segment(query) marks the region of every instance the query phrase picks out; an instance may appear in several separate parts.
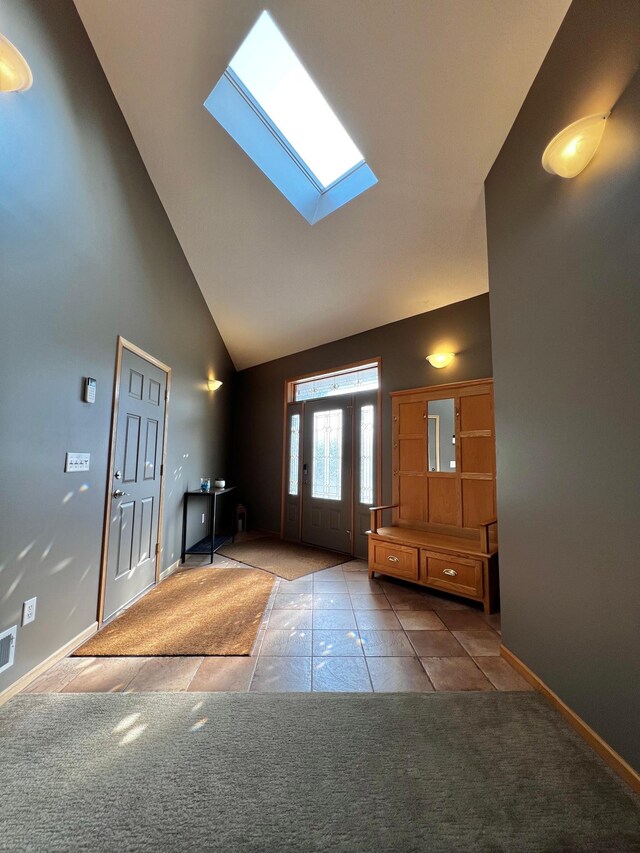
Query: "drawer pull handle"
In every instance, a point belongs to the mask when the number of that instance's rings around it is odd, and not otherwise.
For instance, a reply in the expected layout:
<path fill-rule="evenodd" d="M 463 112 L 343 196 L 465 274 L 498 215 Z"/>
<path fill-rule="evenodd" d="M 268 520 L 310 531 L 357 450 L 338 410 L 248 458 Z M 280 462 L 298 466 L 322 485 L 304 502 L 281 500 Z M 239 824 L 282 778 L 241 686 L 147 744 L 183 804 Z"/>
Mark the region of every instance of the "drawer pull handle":
<path fill-rule="evenodd" d="M 443 574 L 454 577 L 457 576 L 457 572 L 453 569 L 449 568 L 443 570 Z"/>
<path fill-rule="evenodd" d="M 395 563 L 399 563 L 400 561 L 398 557 L 394 556 L 388 556 L 387 558 L 389 562 Z"/>

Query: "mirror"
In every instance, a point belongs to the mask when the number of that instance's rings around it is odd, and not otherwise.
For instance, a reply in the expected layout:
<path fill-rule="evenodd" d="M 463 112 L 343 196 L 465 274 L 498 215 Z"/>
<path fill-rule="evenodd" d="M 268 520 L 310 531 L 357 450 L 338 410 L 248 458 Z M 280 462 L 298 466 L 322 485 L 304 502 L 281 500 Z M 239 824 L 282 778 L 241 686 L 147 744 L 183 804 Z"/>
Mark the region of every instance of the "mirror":
<path fill-rule="evenodd" d="M 455 399 L 432 400 L 428 401 L 428 467 L 430 472 L 455 472 L 456 468 L 455 443 Z"/>

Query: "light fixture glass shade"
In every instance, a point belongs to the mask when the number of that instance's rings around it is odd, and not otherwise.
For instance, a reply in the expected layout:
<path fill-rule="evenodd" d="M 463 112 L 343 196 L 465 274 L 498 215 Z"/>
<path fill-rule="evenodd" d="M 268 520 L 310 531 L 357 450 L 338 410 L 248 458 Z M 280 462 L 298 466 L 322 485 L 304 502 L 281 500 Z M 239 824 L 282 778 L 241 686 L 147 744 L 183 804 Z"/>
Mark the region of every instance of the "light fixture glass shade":
<path fill-rule="evenodd" d="M 7 38 L 0 34 L 0 92 L 17 92 L 24 91 L 30 88 L 33 82 L 32 74 L 28 64 L 20 52 Z"/>
<path fill-rule="evenodd" d="M 221 387 L 223 383 L 219 380 L 213 379 L 208 379 L 207 383 L 208 385 L 208 389 L 211 391 L 215 391 Z"/>
<path fill-rule="evenodd" d="M 427 356 L 426 359 L 434 368 L 443 368 L 450 364 L 456 355 L 452 352 L 443 352 L 439 353 L 434 353 Z"/>
<path fill-rule="evenodd" d="M 572 178 L 579 174 L 592 159 L 601 141 L 606 121 L 610 112 L 596 114 L 581 119 L 573 123 L 561 131 L 549 142 L 542 156 L 542 165 L 547 172 L 565 178 Z"/>

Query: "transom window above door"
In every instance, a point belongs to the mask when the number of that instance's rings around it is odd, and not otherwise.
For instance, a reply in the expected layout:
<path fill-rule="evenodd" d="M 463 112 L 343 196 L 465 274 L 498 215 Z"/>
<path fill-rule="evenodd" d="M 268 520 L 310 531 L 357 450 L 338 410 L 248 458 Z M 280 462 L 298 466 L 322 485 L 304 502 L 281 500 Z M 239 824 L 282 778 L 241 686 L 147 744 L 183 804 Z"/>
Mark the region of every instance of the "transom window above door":
<path fill-rule="evenodd" d="M 356 366 L 335 372 L 321 374 L 290 382 L 288 398 L 290 402 L 301 402 L 329 397 L 375 390 L 379 388 L 379 362 Z"/>

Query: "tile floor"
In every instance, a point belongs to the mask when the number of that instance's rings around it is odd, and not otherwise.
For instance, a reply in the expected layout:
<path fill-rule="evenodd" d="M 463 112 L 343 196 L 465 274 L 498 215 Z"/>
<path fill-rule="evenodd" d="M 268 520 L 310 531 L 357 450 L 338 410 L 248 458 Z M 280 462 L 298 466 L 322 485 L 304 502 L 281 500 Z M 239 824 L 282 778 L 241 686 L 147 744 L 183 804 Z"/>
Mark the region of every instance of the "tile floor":
<path fill-rule="evenodd" d="M 499 615 L 486 616 L 476 607 L 464 604 L 460 599 L 428 592 L 402 582 L 382 579 L 368 580 L 365 561 L 356 560 L 320 571 L 291 582 L 277 578 L 250 657 L 102 658 L 66 658 L 26 688 L 26 692 L 271 691 L 352 691 L 527 690 L 532 688 L 499 656 L 500 624 Z M 232 560 L 216 556 L 212 567 L 243 566 Z M 188 566 L 200 566 L 203 562 L 193 558 Z"/>

